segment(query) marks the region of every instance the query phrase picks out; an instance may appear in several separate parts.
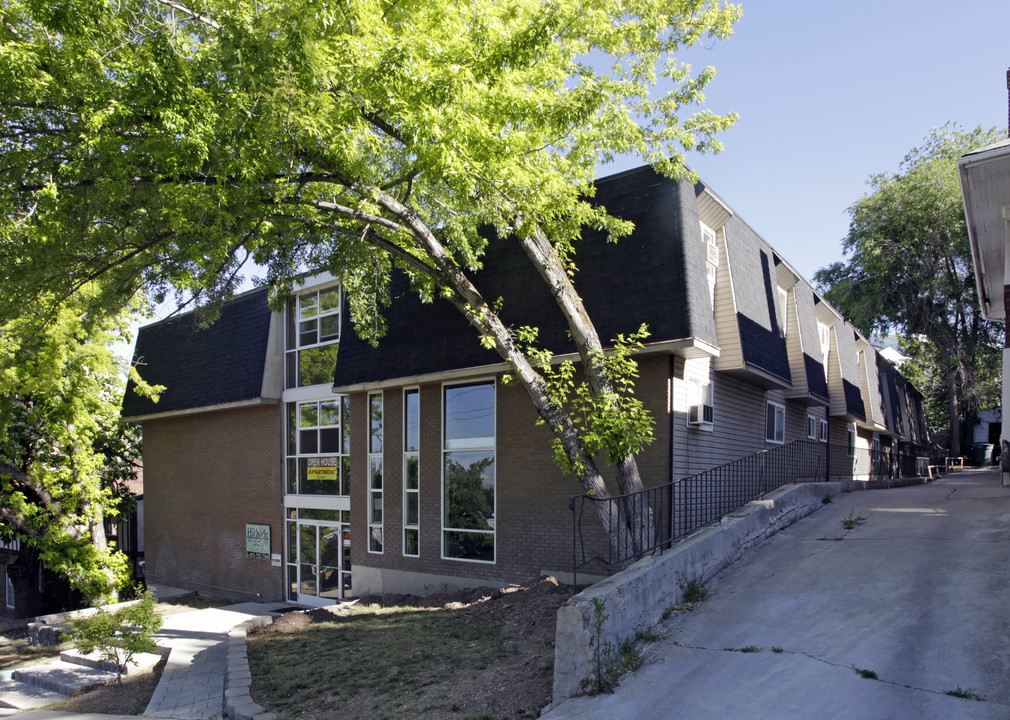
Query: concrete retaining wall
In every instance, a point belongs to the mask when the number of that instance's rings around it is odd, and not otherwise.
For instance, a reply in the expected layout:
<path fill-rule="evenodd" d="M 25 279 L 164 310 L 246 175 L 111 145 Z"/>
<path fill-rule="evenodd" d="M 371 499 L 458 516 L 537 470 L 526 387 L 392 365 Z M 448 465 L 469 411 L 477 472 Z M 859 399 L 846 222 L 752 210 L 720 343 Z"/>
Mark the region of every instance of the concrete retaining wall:
<path fill-rule="evenodd" d="M 771 535 L 821 507 L 825 496 L 858 490 L 882 488 L 924 483 L 921 477 L 890 481 L 860 482 L 846 481 L 785 486 L 725 517 L 718 524 L 701 529 L 662 554 L 648 557 L 570 598 L 558 611 L 556 633 L 553 705 L 584 692 L 581 682 L 591 676 L 595 625 L 595 599 L 604 602 L 606 618 L 601 627 L 601 645 L 617 647 L 638 630 L 657 626 L 665 609 L 682 602 L 681 583 L 694 579 L 707 582 L 720 570 Z"/>

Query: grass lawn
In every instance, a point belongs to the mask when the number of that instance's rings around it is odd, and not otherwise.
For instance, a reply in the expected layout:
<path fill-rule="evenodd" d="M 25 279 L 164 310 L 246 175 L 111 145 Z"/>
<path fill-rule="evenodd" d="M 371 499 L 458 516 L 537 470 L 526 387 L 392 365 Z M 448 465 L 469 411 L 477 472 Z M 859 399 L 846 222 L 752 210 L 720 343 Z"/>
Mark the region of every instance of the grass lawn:
<path fill-rule="evenodd" d="M 288 632 L 266 632 L 249 639 L 249 655 L 254 681 L 252 697 L 283 717 L 382 717 L 386 716 L 441 717 L 444 711 L 457 715 L 467 704 L 474 688 L 498 661 L 512 652 L 508 638 L 493 623 L 462 624 L 443 609 L 404 607 L 354 607 L 330 621 L 319 622 Z"/>

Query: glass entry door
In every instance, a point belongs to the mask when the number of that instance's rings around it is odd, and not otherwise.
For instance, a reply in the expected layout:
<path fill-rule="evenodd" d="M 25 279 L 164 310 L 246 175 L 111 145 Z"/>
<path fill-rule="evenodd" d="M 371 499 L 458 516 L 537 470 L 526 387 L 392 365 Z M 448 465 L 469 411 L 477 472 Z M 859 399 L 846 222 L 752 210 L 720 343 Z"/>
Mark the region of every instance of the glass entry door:
<path fill-rule="evenodd" d="M 350 551 L 350 530 L 349 523 L 326 521 L 298 519 L 288 521 L 287 543 L 289 600 L 311 606 L 319 606 L 331 604 L 352 594 Z"/>

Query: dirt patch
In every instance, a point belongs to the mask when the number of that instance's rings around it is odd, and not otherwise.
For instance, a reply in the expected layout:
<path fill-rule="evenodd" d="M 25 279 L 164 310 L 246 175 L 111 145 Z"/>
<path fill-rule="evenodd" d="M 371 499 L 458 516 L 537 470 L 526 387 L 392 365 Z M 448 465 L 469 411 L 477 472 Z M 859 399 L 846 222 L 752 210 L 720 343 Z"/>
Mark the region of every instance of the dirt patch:
<path fill-rule="evenodd" d="M 250 633 L 250 647 L 254 699 L 283 718 L 426 718 L 433 720 L 476 718 L 534 718 L 551 701 L 557 609 L 575 592 L 573 588 L 561 585 L 552 577 L 502 589 L 485 588 L 426 596 L 388 595 L 362 597 L 355 605 L 286 613 L 269 626 Z M 278 677 L 304 657 L 305 667 L 290 668 L 291 680 Z"/>

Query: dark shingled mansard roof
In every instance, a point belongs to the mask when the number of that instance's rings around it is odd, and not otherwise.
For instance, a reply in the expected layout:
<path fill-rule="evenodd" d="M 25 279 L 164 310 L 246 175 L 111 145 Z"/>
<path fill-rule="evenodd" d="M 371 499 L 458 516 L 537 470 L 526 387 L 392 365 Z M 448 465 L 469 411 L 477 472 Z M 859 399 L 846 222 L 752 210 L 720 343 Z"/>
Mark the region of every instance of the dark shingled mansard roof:
<path fill-rule="evenodd" d="M 644 322 L 651 332 L 647 344 L 698 336 L 711 343 L 716 341 L 710 308 L 707 319 L 696 302 L 688 302 L 689 294 L 698 294 L 699 283 L 690 279 L 685 266 L 684 237 L 699 237 L 696 209 L 693 186 L 658 176 L 651 168 L 645 167 L 598 180 L 596 199 L 613 215 L 634 221 L 635 231 L 612 245 L 600 232 L 588 230 L 577 244 L 575 284 L 605 346 L 619 334 L 633 333 Z M 403 274 L 395 275 L 390 289 L 394 300 L 386 311 L 388 330 L 375 349 L 357 337 L 345 315 L 334 385 L 342 387 L 501 363 L 499 355 L 481 347 L 477 334 L 455 308 L 442 298 L 425 305 L 409 289 Z M 540 343 L 556 353 L 574 352 L 574 346 L 567 336 L 567 326 L 542 279 L 514 239 L 489 242 L 481 270 L 473 275 L 475 284 L 488 302 L 503 298 L 501 317 L 508 326 L 538 326 Z M 689 245 L 699 255 L 705 251 L 700 241 Z"/>
<path fill-rule="evenodd" d="M 271 314 L 267 302 L 268 288 L 261 288 L 241 295 L 222 306 L 218 321 L 202 330 L 193 312 L 140 328 L 133 354 L 142 378 L 147 382 L 167 386 L 157 403 L 135 394 L 133 382 L 128 385 L 123 404 L 123 417 L 135 417 L 205 407 L 256 399 L 261 395 Z"/>

